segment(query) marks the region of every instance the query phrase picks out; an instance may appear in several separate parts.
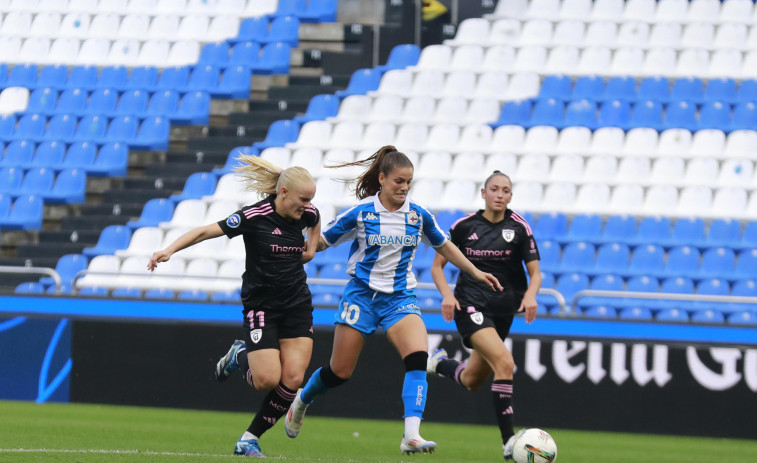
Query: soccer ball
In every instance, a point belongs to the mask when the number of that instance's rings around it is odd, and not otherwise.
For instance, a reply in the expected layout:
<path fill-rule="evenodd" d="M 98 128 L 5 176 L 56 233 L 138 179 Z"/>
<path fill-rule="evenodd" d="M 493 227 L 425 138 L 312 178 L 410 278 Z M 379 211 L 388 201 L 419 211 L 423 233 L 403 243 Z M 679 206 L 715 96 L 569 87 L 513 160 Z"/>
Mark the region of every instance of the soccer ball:
<path fill-rule="evenodd" d="M 556 461 L 557 455 L 557 447 L 555 442 L 548 433 L 540 429 L 535 428 L 531 428 L 519 432 L 515 437 L 513 444 L 513 451 L 512 458 L 515 463 L 551 463 Z"/>

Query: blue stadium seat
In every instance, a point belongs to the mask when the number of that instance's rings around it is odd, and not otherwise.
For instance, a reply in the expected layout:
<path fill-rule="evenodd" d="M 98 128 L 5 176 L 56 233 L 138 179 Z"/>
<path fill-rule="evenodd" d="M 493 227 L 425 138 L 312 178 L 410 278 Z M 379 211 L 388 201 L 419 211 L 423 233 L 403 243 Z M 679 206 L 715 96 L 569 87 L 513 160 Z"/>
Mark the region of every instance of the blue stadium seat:
<path fill-rule="evenodd" d="M 52 90 L 57 89 L 65 88 L 68 74 L 68 66 L 57 64 L 53 65 L 44 66 L 40 71 L 35 84 L 38 89 L 48 88 Z"/>
<path fill-rule="evenodd" d="M 583 242 L 577 242 L 566 245 L 563 252 L 559 268 L 561 273 L 570 272 L 584 272 L 591 271 L 594 267 L 596 250 L 594 244 Z"/>
<path fill-rule="evenodd" d="M 653 100 L 640 100 L 635 103 L 628 122 L 628 128 L 647 127 L 653 128 L 657 130 L 661 130 L 663 123 L 663 106 L 659 101 Z"/>
<path fill-rule="evenodd" d="M 221 66 L 225 65 L 229 58 L 229 52 L 230 48 L 228 40 L 223 42 L 207 43 L 203 46 L 198 60 L 198 64 L 209 64 Z"/>
<path fill-rule="evenodd" d="M 731 108 L 729 104 L 718 101 L 704 103 L 701 107 L 697 124 L 697 129 L 718 129 L 727 131 L 732 126 L 731 121 Z"/>
<path fill-rule="evenodd" d="M 568 102 L 565 109 L 563 120 L 555 124 L 558 128 L 572 126 L 583 126 L 592 129 L 598 127 L 597 114 L 597 105 L 594 101 L 587 99 L 580 99 Z"/>
<path fill-rule="evenodd" d="M 126 88 L 128 80 L 128 69 L 124 66 L 104 66 L 102 69 L 94 88 L 108 88 L 120 90 Z"/>
<path fill-rule="evenodd" d="M 572 95 L 572 99 L 582 99 L 599 100 L 604 92 L 604 79 L 600 76 L 581 76 L 576 79 Z"/>
<path fill-rule="evenodd" d="M 39 144 L 31 161 L 25 167 L 29 169 L 47 167 L 53 169 L 61 169 L 65 155 L 65 146 L 63 143 L 56 141 L 47 141 Z M 52 119 L 54 119 L 61 116 L 57 116 Z"/>
<path fill-rule="evenodd" d="M 637 101 L 652 101 L 667 102 L 669 99 L 669 93 L 670 85 L 668 77 L 654 76 L 656 77 L 647 77 L 641 80 L 637 96 Z"/>
<path fill-rule="evenodd" d="M 265 45 L 257 62 L 251 66 L 253 73 L 266 74 L 289 74 L 290 64 L 290 55 L 291 45 L 281 42 L 273 42 Z"/>
<path fill-rule="evenodd" d="M 753 102 L 748 102 L 738 103 L 734 108 L 732 121 L 730 126 L 730 130 L 753 130 L 757 125 L 757 105 Z"/>
<path fill-rule="evenodd" d="M 33 113 L 50 114 L 54 112 L 58 97 L 58 91 L 53 88 L 46 88 L 38 88 L 31 92 L 28 105 L 25 111 L 27 113 Z"/>
<path fill-rule="evenodd" d="M 697 109 L 695 104 L 685 101 L 673 101 L 667 105 L 666 115 L 661 128 L 663 129 L 678 128 L 686 129 L 692 131 L 696 130 L 697 127 L 696 114 Z"/>
<path fill-rule="evenodd" d="M 271 16 L 275 17 L 282 16 L 297 15 L 301 12 L 306 11 L 307 7 L 307 0 L 279 0 L 276 11 Z"/>
<path fill-rule="evenodd" d="M 299 124 L 290 120 L 279 120 L 272 123 L 269 128 L 265 139 L 261 142 L 255 142 L 252 147 L 261 150 L 270 147 L 278 147 L 283 146 L 287 143 L 291 142 L 295 142 L 299 133 Z"/>
<path fill-rule="evenodd" d="M 560 258 L 561 250 L 559 245 L 556 241 L 545 240 L 539 241 L 540 267 L 542 270 L 550 272 L 558 270 L 560 267 Z"/>
<path fill-rule="evenodd" d="M 715 219 L 710 224 L 709 231 L 707 237 L 707 242 L 708 246 L 738 246 L 741 240 L 741 225 L 738 220 L 730 219 Z"/>
<path fill-rule="evenodd" d="M 731 313 L 727 320 L 729 324 L 740 325 L 757 325 L 757 312 L 749 310 L 742 310 Z"/>
<path fill-rule="evenodd" d="M 566 303 L 570 305 L 574 295 L 581 290 L 587 289 L 589 286 L 589 280 L 586 274 L 575 272 L 563 274 L 559 277 L 555 286 L 555 289 L 565 297 Z"/>
<path fill-rule="evenodd" d="M 166 300 L 175 298 L 175 294 L 172 290 L 165 288 L 155 288 L 147 290 L 144 294 L 144 298 L 149 299 L 157 299 Z"/>
<path fill-rule="evenodd" d="M 665 267 L 662 274 L 669 277 L 684 275 L 688 275 L 699 269 L 699 264 L 700 256 L 699 252 L 695 247 L 685 246 L 677 246 L 669 250 Z"/>
<path fill-rule="evenodd" d="M 69 140 L 75 132 L 78 120 L 76 116 L 72 114 L 57 114 L 50 119 L 46 130 L 42 137 L 38 140 L 57 141 L 62 141 Z"/>
<path fill-rule="evenodd" d="M 19 229 L 24 230 L 33 229 L 37 230 L 42 228 L 43 208 L 43 201 L 41 197 L 34 195 L 22 195 L 15 200 L 9 214 L 5 217 L 0 218 L 0 229 Z"/>
<path fill-rule="evenodd" d="M 496 127 L 504 125 L 521 125 L 525 126 L 529 121 L 531 117 L 531 103 L 527 100 L 521 100 L 517 101 L 509 101 L 504 103 L 502 107 L 497 121 L 492 126 Z M 552 100 L 556 102 L 559 100 Z"/>
<path fill-rule="evenodd" d="M 232 47 L 228 62 L 229 65 L 237 64 L 249 67 L 258 61 L 261 48 L 259 42 L 246 41 L 237 43 Z"/>
<path fill-rule="evenodd" d="M 185 290 L 180 292 L 176 296 L 178 300 L 189 301 L 204 301 L 208 300 L 208 295 L 205 291 L 197 289 L 192 289 L 190 290 Z"/>
<path fill-rule="evenodd" d="M 195 172 L 188 177 L 185 183 L 182 193 L 177 195 L 171 195 L 170 199 L 177 203 L 186 199 L 200 199 L 204 196 L 212 195 L 216 189 L 217 183 L 217 177 L 211 173 L 205 172 Z"/>
<path fill-rule="evenodd" d="M 142 297 L 142 292 L 140 289 L 131 287 L 123 287 L 121 288 L 115 288 L 111 293 L 111 297 L 122 298 L 132 298 L 136 299 Z"/>
<path fill-rule="evenodd" d="M 757 274 L 757 248 L 753 248 L 751 249 L 744 249 L 738 253 L 738 258 L 733 273 L 733 277 L 740 279 L 749 278 L 754 278 Z"/>
<path fill-rule="evenodd" d="M 301 124 L 315 120 L 324 120 L 329 117 L 333 117 L 337 115 L 340 101 L 338 97 L 328 94 L 320 94 L 312 97 L 304 115 L 295 117 L 293 120 Z"/>
<path fill-rule="evenodd" d="M 23 168 L 7 166 L 0 168 L 0 195 L 9 201 L 9 194 L 13 193 L 19 189 L 23 179 L 24 173 Z M 8 208 L 5 212 L 9 211 L 10 202 L 8 204 Z M 0 214 L 1 216 L 6 214 Z"/>
<path fill-rule="evenodd" d="M 87 247 L 83 249 L 82 253 L 86 256 L 91 258 L 99 255 L 110 254 L 114 254 L 116 250 L 127 248 L 130 242 L 131 236 L 131 231 L 128 226 L 116 225 L 109 225 L 104 228 L 100 234 L 98 241 L 94 247 Z"/>
<path fill-rule="evenodd" d="M 38 71 L 38 66 L 35 64 L 20 64 L 13 67 L 8 76 L 5 87 L 17 86 L 29 88 L 33 88 L 36 82 Z"/>
<path fill-rule="evenodd" d="M 88 171 L 91 175 L 98 176 L 125 176 L 126 174 L 128 159 L 128 145 L 119 142 L 105 143 L 100 149 L 94 164 Z"/>
<path fill-rule="evenodd" d="M 16 117 L 12 114 L 4 114 L 0 116 L 0 139 L 4 139 L 7 140 L 11 138 L 14 132 L 17 121 Z"/>
<path fill-rule="evenodd" d="M 236 147 L 232 149 L 227 157 L 225 165 L 221 168 L 217 168 L 213 169 L 213 173 L 220 177 L 225 174 L 234 172 L 235 166 L 240 165 L 238 160 L 236 159 L 240 154 L 257 155 L 259 154 L 259 149 L 248 146 L 243 146 L 241 147 Z"/>
<path fill-rule="evenodd" d="M 311 22 L 315 23 L 328 22 L 336 22 L 337 18 L 337 0 L 310 0 L 305 11 L 298 14 L 302 22 Z"/>
<path fill-rule="evenodd" d="M 737 91 L 735 79 L 722 77 L 712 79 L 707 82 L 703 96 L 703 102 L 710 102 L 719 101 L 725 103 L 735 103 L 737 100 Z"/>
<path fill-rule="evenodd" d="M 87 104 L 88 94 L 86 90 L 78 88 L 68 88 L 61 93 L 55 108 L 55 113 L 70 114 L 82 114 Z"/>
<path fill-rule="evenodd" d="M 437 212 L 435 217 L 437 222 L 441 228 L 445 231 L 449 230 L 454 223 L 458 220 L 468 215 L 463 211 L 457 210 L 444 209 Z"/>
<path fill-rule="evenodd" d="M 149 93 L 144 90 L 134 89 L 136 90 L 128 90 L 121 94 L 116 106 L 113 110 L 111 114 L 116 116 L 139 115 L 146 111 L 149 99 Z"/>
<path fill-rule="evenodd" d="M 261 41 L 263 43 L 269 43 L 280 42 L 289 44 L 292 47 L 297 47 L 299 42 L 299 29 L 300 21 L 298 17 L 289 15 L 290 16 L 279 16 L 273 19 L 267 34 Z"/>
<path fill-rule="evenodd" d="M 734 252 L 731 248 L 723 247 L 717 247 L 705 250 L 702 254 L 701 264 L 697 273 L 697 277 L 711 278 L 720 277 L 733 278 L 735 266 L 735 256 Z"/>
<path fill-rule="evenodd" d="M 624 288 L 624 283 L 622 278 L 616 274 L 606 273 L 608 274 L 599 274 L 591 280 L 590 289 L 594 290 L 615 291 L 622 291 Z M 579 305 L 584 308 L 587 308 L 591 306 L 618 306 L 621 300 L 620 298 L 607 297 L 601 296 L 583 297 L 579 302 Z"/>
<path fill-rule="evenodd" d="M 241 290 L 237 289 L 237 290 L 228 291 L 224 292 L 216 292 L 211 295 L 211 301 L 216 302 L 233 302 L 238 303 L 241 298 Z"/>
<path fill-rule="evenodd" d="M 178 109 L 180 94 L 173 90 L 155 91 L 150 98 L 148 105 L 142 116 L 147 117 L 162 116 L 167 117 L 172 116 Z"/>
<path fill-rule="evenodd" d="M 757 247 L 757 221 L 750 221 L 745 224 L 741 239 L 735 247 L 744 248 L 752 248 Z"/>
<path fill-rule="evenodd" d="M 690 320 L 695 323 L 716 324 L 721 324 L 725 322 L 725 318 L 722 312 L 718 310 L 712 309 L 707 309 L 703 310 L 695 310 L 691 315 Z"/>
<path fill-rule="evenodd" d="M 638 245 L 634 250 L 627 273 L 630 275 L 659 275 L 663 272 L 664 266 L 665 253 L 662 247 L 654 244 Z"/>
<path fill-rule="evenodd" d="M 62 285 L 61 283 L 59 294 L 64 295 L 71 294 L 72 290 L 72 289 L 71 285 L 64 283 Z M 45 292 L 48 294 L 56 294 L 55 287 L 51 286 L 47 288 Z"/>
<path fill-rule="evenodd" d="M 78 272 L 86 269 L 88 265 L 88 258 L 82 254 L 67 254 L 60 257 L 56 265 L 55 270 L 59 275 L 63 284 L 71 285 L 75 276 Z M 47 288 L 54 284 L 54 279 L 51 277 L 42 277 L 38 282 Z"/>
<path fill-rule="evenodd" d="M 567 223 L 567 217 L 564 213 L 545 213 L 540 215 L 538 220 L 533 228 L 534 235 L 539 237 L 541 239 L 555 239 L 557 240 L 566 234 L 568 226 Z"/>
<path fill-rule="evenodd" d="M 180 101 L 176 112 L 170 116 L 171 122 L 180 125 L 193 124 L 200 125 L 209 123 L 211 98 L 209 93 L 201 91 L 185 93 Z"/>
<path fill-rule="evenodd" d="M 52 187 L 55 177 L 53 169 L 43 168 L 35 168 L 27 171 L 20 188 L 15 194 L 15 196 L 26 195 L 40 195 L 49 192 Z"/>
<path fill-rule="evenodd" d="M 139 124 L 138 118 L 131 116 L 119 116 L 121 117 L 116 117 L 111 120 L 104 136 L 100 141 L 104 143 L 119 142 L 127 142 L 133 139 L 136 135 L 138 130 Z"/>
<path fill-rule="evenodd" d="M 98 140 L 105 136 L 107 128 L 108 120 L 105 116 L 97 115 L 87 115 L 79 119 L 75 132 L 69 141 L 74 143 L 81 142 L 91 142 L 95 140 Z"/>
<path fill-rule="evenodd" d="M 420 48 L 414 44 L 402 44 L 396 46 L 391 50 L 386 62 L 384 65 L 380 65 L 375 68 L 377 71 L 384 73 L 389 70 L 399 69 L 403 69 L 407 67 L 416 65 L 420 56 Z"/>
<path fill-rule="evenodd" d="M 124 89 L 154 89 L 156 86 L 158 81 L 159 73 L 157 68 L 152 66 L 146 66 L 142 67 L 139 67 L 132 69 Z"/>
<path fill-rule="evenodd" d="M 27 114 L 20 117 L 12 138 L 16 140 L 36 140 L 41 138 L 45 130 L 47 122 L 47 118 L 41 114 Z"/>
<path fill-rule="evenodd" d="M 607 82 L 602 97 L 604 101 L 618 100 L 627 102 L 635 100 L 637 98 L 636 85 L 636 81 L 634 77 L 626 76 L 619 76 L 617 77 L 611 77 Z"/>
<path fill-rule="evenodd" d="M 693 294 L 694 290 L 694 282 L 689 278 L 681 276 L 667 278 L 662 281 L 660 292 L 662 293 L 685 294 Z M 682 301 L 669 300 L 658 301 L 657 306 L 661 308 L 682 307 L 691 305 L 691 303 Z"/>
<path fill-rule="evenodd" d="M 163 69 L 157 81 L 152 88 L 161 90 L 170 89 L 176 90 L 185 87 L 188 81 L 190 72 L 190 66 L 184 66 L 180 67 L 175 67 Z"/>
<path fill-rule="evenodd" d="M 757 79 L 746 79 L 740 82 L 737 94 L 737 101 L 743 103 L 749 102 L 753 102 L 757 101 Z"/>
<path fill-rule="evenodd" d="M 78 290 L 78 295 L 82 296 L 97 297 L 104 297 L 108 296 L 108 290 L 102 287 L 98 287 L 84 287 Z"/>
<path fill-rule="evenodd" d="M 381 72 L 374 69 L 357 69 L 352 75 L 346 89 L 335 92 L 335 95 L 341 98 L 352 95 L 363 94 L 377 89 L 381 80 Z"/>
<path fill-rule="evenodd" d="M 7 218 L 10 214 L 12 203 L 10 195 L 6 193 L 3 193 L 0 189 L 0 222 L 3 218 Z M 0 171 L 0 179 L 2 179 L 2 171 Z"/>
<path fill-rule="evenodd" d="M 621 274 L 627 271 L 630 255 L 630 250 L 627 244 L 621 243 L 607 243 L 600 246 L 597 251 L 593 272 L 598 274 L 605 273 L 610 273 Z"/>
<path fill-rule="evenodd" d="M 76 88 L 89 89 L 95 87 L 98 77 L 98 66 L 74 66 L 71 70 L 66 84 L 68 88 Z"/>
<path fill-rule="evenodd" d="M 543 125 L 559 127 L 563 127 L 564 126 L 563 122 L 565 106 L 563 101 L 552 98 L 544 100 L 536 100 L 530 117 L 527 123 L 522 125 L 529 127 Z"/>
<path fill-rule="evenodd" d="M 702 78 L 689 77 L 675 79 L 670 94 L 670 102 L 679 102 L 683 101 L 691 103 L 699 103 L 703 101 L 704 93 L 704 86 Z"/>
<path fill-rule="evenodd" d="M 705 222 L 702 218 L 693 217 L 677 219 L 673 225 L 671 234 L 669 238 L 660 242 L 662 245 L 675 245 L 684 244 L 692 246 L 700 246 L 704 245 L 706 238 L 706 231 Z"/>
<path fill-rule="evenodd" d="M 104 116 L 113 114 L 118 103 L 118 92 L 112 89 L 106 88 L 102 89 L 97 89 L 91 92 L 87 105 L 81 113 L 88 115 L 102 115 Z"/>
<path fill-rule="evenodd" d="M 5 87 L 5 83 L 7 82 L 8 74 L 8 65 L 4 63 L 0 63 L 0 86 Z"/>
<path fill-rule="evenodd" d="M 348 261 L 350 246 L 339 246 L 337 247 L 330 247 L 326 250 L 318 254 L 319 259 L 318 264 L 326 266 L 336 264 L 343 264 Z M 342 270 L 342 278 L 347 278 Z M 429 253 L 430 257 L 433 258 L 433 253 Z M 319 274 L 319 277 L 324 278 L 324 277 Z"/>
<path fill-rule="evenodd" d="M 251 72 L 248 66 L 237 65 L 228 67 L 222 72 L 218 86 L 211 90 L 211 95 L 218 98 L 249 99 L 251 87 Z"/>
<path fill-rule="evenodd" d="M 262 42 L 265 38 L 267 34 L 269 23 L 268 18 L 263 17 L 244 18 L 240 24 L 239 31 L 236 37 L 229 41 L 233 43 L 244 42 Z"/>
<path fill-rule="evenodd" d="M 602 235 L 602 241 L 609 242 L 630 242 L 636 235 L 637 229 L 637 225 L 635 217 L 626 215 L 620 216 L 610 216 L 607 220 Z"/>
<path fill-rule="evenodd" d="M 621 320 L 642 321 L 651 321 L 653 317 L 652 311 L 646 307 L 629 307 L 623 309 L 619 311 L 618 316 Z"/>
<path fill-rule="evenodd" d="M 185 86 L 180 87 L 180 91 L 184 92 L 203 91 L 208 92 L 215 89 L 218 86 L 220 78 L 220 68 L 214 65 L 199 65 L 194 67 L 189 77 Z"/>
<path fill-rule="evenodd" d="M 65 169 L 60 172 L 55 181 L 50 191 L 42 194 L 46 202 L 55 203 L 64 203 L 68 204 L 75 203 L 84 203 L 86 192 L 86 170 L 75 169 Z"/>
<path fill-rule="evenodd" d="M 35 149 L 34 143 L 24 140 L 17 140 L 8 144 L 4 157 L 0 161 L 0 167 L 21 167 L 29 164 L 33 157 Z"/>
<path fill-rule="evenodd" d="M 647 275 L 638 275 L 630 278 L 626 285 L 626 291 L 638 292 L 655 293 L 659 291 L 660 283 L 658 279 Z M 626 307 L 648 307 L 648 308 L 656 306 L 656 300 L 645 299 L 623 298 L 618 305 Z"/>
<path fill-rule="evenodd" d="M 170 135 L 170 120 L 165 117 L 157 116 L 144 119 L 141 124 L 135 138 L 129 142 L 129 146 L 139 150 L 160 151 L 168 151 Z"/>
<path fill-rule="evenodd" d="M 564 101 L 567 101 L 571 99 L 572 89 L 572 82 L 570 76 L 562 75 L 552 75 L 548 76 L 545 76 L 542 82 L 538 98 L 541 99 L 548 99 L 552 98 Z"/>
<path fill-rule="evenodd" d="M 670 239 L 671 233 L 671 222 L 669 218 L 660 216 L 655 216 L 653 217 L 646 217 L 641 220 L 638 228 L 635 242 L 639 244 L 650 243 L 659 243 Z"/>
<path fill-rule="evenodd" d="M 14 291 L 17 294 L 44 294 L 44 287 L 38 282 L 25 282 L 17 285 Z"/>
<path fill-rule="evenodd" d="M 596 127 L 614 127 L 625 128 L 629 127 L 630 121 L 630 104 L 628 100 L 622 100 L 616 99 L 602 102 L 597 120 Z"/>
<path fill-rule="evenodd" d="M 339 263 L 329 263 L 323 266 L 319 271 L 318 278 L 325 279 L 346 279 L 349 277 L 346 273 L 346 264 L 343 262 Z"/>
<path fill-rule="evenodd" d="M 726 296 L 730 295 L 730 287 L 727 281 L 721 278 L 713 277 L 699 281 L 696 290 L 696 294 L 701 295 L 707 295 Z M 708 310 L 719 310 L 725 307 L 727 304 L 714 302 L 696 301 L 691 305 L 694 309 L 699 311 Z"/>
<path fill-rule="evenodd" d="M 173 215 L 175 204 L 173 201 L 165 198 L 154 198 L 147 201 L 144 206 L 139 219 L 130 221 L 127 223 L 127 227 L 133 230 L 137 228 L 149 226 L 156 227 L 162 222 L 166 222 L 170 221 Z"/>
<path fill-rule="evenodd" d="M 592 305 L 585 309 L 583 313 L 584 316 L 589 318 L 610 319 L 617 317 L 617 311 L 614 307 L 607 305 Z"/>

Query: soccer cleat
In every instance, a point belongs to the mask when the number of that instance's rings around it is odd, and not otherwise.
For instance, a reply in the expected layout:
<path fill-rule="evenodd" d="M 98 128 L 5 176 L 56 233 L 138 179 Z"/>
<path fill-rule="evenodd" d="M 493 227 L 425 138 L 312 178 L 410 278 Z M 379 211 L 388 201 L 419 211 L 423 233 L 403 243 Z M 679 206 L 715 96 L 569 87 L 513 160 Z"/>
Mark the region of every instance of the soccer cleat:
<path fill-rule="evenodd" d="M 236 443 L 234 451 L 234 455 L 239 455 L 253 457 L 264 458 L 267 457 L 263 454 L 257 439 L 244 440 L 240 440 Z"/>
<path fill-rule="evenodd" d="M 214 374 L 217 381 L 223 381 L 230 375 L 232 371 L 239 369 L 239 365 L 237 359 L 237 355 L 239 351 L 245 348 L 245 342 L 240 340 L 235 340 L 228 351 L 217 363 Z"/>
<path fill-rule="evenodd" d="M 515 436 L 513 434 L 503 446 L 504 460 L 508 461 L 512 461 L 513 459 L 513 447 Z"/>
<path fill-rule="evenodd" d="M 436 370 L 437 366 L 440 361 L 448 358 L 446 349 L 437 349 L 428 357 L 427 364 L 427 374 L 433 374 L 441 376 Z"/>
<path fill-rule="evenodd" d="M 436 442 L 426 440 L 418 435 L 411 437 L 405 437 L 404 434 L 400 445 L 400 449 L 403 454 L 426 453 L 432 453 L 436 450 L 437 446 Z"/>
<path fill-rule="evenodd" d="M 295 398 L 285 416 L 284 423 L 285 431 L 288 437 L 293 438 L 297 437 L 301 429 L 302 423 L 307 406 L 301 399 L 302 388 L 300 388 L 297 393 Z"/>

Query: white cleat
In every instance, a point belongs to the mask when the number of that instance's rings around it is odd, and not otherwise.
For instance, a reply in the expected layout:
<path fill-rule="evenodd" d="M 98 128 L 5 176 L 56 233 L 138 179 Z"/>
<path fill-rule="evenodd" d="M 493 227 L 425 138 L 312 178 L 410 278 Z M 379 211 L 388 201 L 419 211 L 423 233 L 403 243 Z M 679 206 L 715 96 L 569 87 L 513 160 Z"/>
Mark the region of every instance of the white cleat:
<path fill-rule="evenodd" d="M 507 442 L 503 445 L 504 461 L 513 461 L 513 450 L 515 439 L 525 432 L 525 428 L 509 438 Z"/>
<path fill-rule="evenodd" d="M 418 435 L 410 437 L 403 437 L 400 445 L 400 449 L 403 454 L 426 453 L 432 453 L 437 449 L 437 444 L 432 441 L 427 441 Z"/>
<path fill-rule="evenodd" d="M 436 370 L 437 366 L 440 361 L 448 358 L 447 350 L 443 349 L 437 349 L 428 357 L 427 364 L 427 373 L 436 375 L 441 376 Z"/>
<path fill-rule="evenodd" d="M 285 416 L 284 423 L 285 431 L 288 437 L 293 438 L 297 437 L 301 429 L 304 416 L 308 405 L 303 402 L 300 397 L 301 396 L 302 388 L 300 388 L 297 393 L 295 398 Z"/>

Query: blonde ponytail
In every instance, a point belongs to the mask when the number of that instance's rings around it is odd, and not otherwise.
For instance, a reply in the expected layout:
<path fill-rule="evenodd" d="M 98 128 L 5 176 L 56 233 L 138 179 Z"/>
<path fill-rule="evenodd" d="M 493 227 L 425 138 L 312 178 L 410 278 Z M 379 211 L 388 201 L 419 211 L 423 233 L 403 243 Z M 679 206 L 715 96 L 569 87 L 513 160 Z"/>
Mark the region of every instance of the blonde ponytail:
<path fill-rule="evenodd" d="M 258 156 L 242 154 L 237 158 L 242 164 L 234 168 L 236 173 L 242 177 L 246 190 L 255 191 L 262 195 L 269 195 L 278 193 L 283 186 L 290 189 L 309 183 L 314 183 L 314 180 L 310 173 L 304 168 L 296 166 L 284 169 Z"/>

